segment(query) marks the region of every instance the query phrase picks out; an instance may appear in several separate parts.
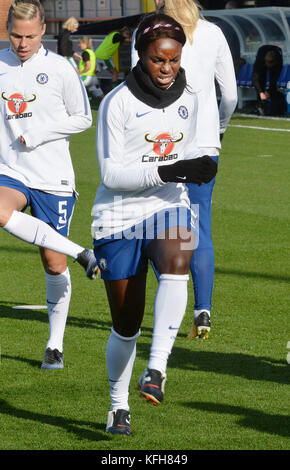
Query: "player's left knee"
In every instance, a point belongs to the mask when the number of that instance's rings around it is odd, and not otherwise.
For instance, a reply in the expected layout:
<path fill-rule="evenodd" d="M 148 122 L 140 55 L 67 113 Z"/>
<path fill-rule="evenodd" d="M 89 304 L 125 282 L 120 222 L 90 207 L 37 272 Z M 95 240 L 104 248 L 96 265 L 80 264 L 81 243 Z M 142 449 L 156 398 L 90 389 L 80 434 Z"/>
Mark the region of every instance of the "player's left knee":
<path fill-rule="evenodd" d="M 67 268 L 67 259 L 65 255 L 58 256 L 58 254 L 55 255 L 57 256 L 46 256 L 48 257 L 42 256 L 42 258 L 43 266 L 46 273 L 52 275 L 57 275 L 61 274 L 65 272 Z"/>
<path fill-rule="evenodd" d="M 47 266 L 45 267 L 45 271 L 47 274 L 54 275 L 58 275 L 63 274 L 66 270 L 67 267 L 65 266 Z"/>
<path fill-rule="evenodd" d="M 189 270 L 190 262 L 191 257 L 181 252 L 173 256 L 168 260 L 167 265 L 164 270 L 161 270 L 164 272 L 168 274 L 175 274 L 180 275 L 187 274 Z"/>

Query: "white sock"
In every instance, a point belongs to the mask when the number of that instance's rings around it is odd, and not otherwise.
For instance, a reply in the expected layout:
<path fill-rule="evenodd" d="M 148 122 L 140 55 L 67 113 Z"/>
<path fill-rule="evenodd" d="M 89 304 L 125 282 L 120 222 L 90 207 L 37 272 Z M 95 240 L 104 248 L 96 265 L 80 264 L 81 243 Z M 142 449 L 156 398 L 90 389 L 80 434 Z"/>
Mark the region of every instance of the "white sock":
<path fill-rule="evenodd" d="M 128 398 L 129 396 L 129 386 L 136 354 L 136 342 L 141 332 L 138 332 L 134 337 L 124 337 L 120 335 L 112 328 L 110 337 L 107 344 L 106 353 L 107 368 L 110 386 L 111 410 L 124 409 L 129 410 Z"/>
<path fill-rule="evenodd" d="M 66 323 L 71 295 L 71 283 L 69 270 L 67 267 L 66 271 L 58 275 L 51 275 L 45 272 L 48 313 L 50 333 L 46 348 L 50 347 L 52 349 L 58 349 L 61 353 L 63 350 L 63 340 Z"/>
<path fill-rule="evenodd" d="M 199 315 L 200 313 L 204 311 L 208 313 L 208 314 L 210 318 L 210 311 L 206 309 L 203 309 L 199 310 L 194 310 L 194 319 L 196 319 Z"/>
<path fill-rule="evenodd" d="M 159 283 L 155 299 L 154 310 L 154 318 L 153 335 L 148 368 L 155 369 L 164 372 L 166 371 L 167 361 L 170 354 L 185 312 L 187 303 L 187 287 L 188 275 L 180 275 L 162 274 L 159 279 Z"/>
<path fill-rule="evenodd" d="M 41 247 L 53 250 L 54 251 L 62 253 L 76 259 L 78 255 L 84 248 L 76 244 L 60 234 L 46 223 L 28 214 L 17 211 L 14 210 L 7 224 L 2 228 L 7 232 L 24 241 L 35 245 Z"/>

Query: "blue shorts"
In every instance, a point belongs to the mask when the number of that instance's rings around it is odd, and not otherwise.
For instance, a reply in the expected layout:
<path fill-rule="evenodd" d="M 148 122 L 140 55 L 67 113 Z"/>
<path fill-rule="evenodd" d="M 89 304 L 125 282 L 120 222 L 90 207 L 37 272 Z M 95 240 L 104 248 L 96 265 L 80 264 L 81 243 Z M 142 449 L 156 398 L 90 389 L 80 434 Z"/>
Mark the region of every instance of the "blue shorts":
<path fill-rule="evenodd" d="M 68 196 L 59 196 L 51 194 L 35 189 L 29 188 L 20 181 L 5 175 L 0 175 L 0 186 L 12 188 L 19 191 L 24 194 L 27 200 L 27 205 L 23 210 L 24 212 L 29 205 L 31 210 L 31 215 L 49 224 L 50 225 L 63 236 L 68 236 L 70 224 L 76 199 L 76 195 Z"/>
<path fill-rule="evenodd" d="M 193 230 L 191 223 L 191 212 L 186 208 L 181 207 L 177 208 L 172 208 L 158 212 L 151 217 L 123 232 L 104 238 L 98 240 L 94 240 L 94 251 L 101 273 L 101 278 L 105 280 L 115 280 L 126 279 L 148 270 L 148 259 L 146 255 L 147 248 L 150 242 L 155 239 L 167 229 L 170 227 L 186 226 L 189 230 Z"/>

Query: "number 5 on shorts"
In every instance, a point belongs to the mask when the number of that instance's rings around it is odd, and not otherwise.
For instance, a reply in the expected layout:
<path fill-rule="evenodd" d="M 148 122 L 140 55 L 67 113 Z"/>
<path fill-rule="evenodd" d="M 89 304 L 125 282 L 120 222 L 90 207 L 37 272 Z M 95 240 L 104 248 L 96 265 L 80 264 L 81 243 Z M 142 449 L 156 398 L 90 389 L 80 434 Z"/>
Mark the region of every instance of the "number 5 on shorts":
<path fill-rule="evenodd" d="M 67 201 L 59 201 L 59 206 L 58 211 L 60 215 L 59 216 L 57 228 L 57 230 L 60 230 L 62 228 L 64 228 L 67 223 Z"/>

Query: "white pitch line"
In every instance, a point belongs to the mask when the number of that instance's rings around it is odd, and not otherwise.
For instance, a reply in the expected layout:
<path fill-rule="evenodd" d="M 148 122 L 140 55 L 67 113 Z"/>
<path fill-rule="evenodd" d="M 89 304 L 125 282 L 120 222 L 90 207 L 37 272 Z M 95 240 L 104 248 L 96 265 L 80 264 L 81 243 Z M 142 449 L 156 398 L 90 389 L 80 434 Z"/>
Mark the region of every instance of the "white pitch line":
<path fill-rule="evenodd" d="M 234 116 L 245 118 L 246 117 L 253 119 L 257 119 L 272 120 L 279 120 L 284 122 L 286 121 L 290 121 L 290 117 L 274 116 L 265 116 L 250 114 L 234 113 Z"/>
<path fill-rule="evenodd" d="M 290 129 L 271 128 L 269 128 L 255 126 L 237 125 L 228 125 L 228 127 L 235 127 L 251 129 L 262 130 L 273 131 L 286 132 L 290 132 Z"/>
<path fill-rule="evenodd" d="M 45 305 L 20 305 L 18 306 L 13 306 L 12 309 L 34 310 L 47 309 L 47 306 Z"/>

